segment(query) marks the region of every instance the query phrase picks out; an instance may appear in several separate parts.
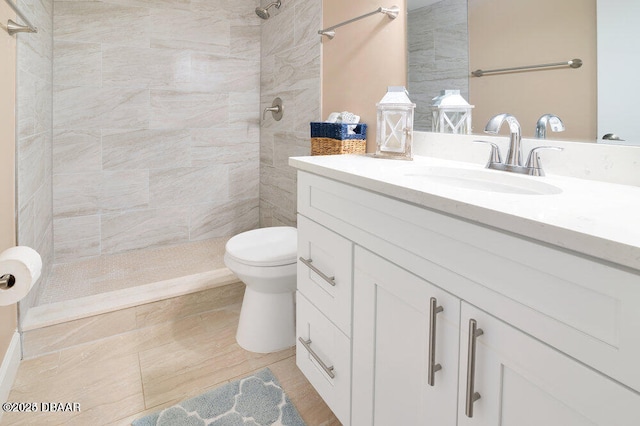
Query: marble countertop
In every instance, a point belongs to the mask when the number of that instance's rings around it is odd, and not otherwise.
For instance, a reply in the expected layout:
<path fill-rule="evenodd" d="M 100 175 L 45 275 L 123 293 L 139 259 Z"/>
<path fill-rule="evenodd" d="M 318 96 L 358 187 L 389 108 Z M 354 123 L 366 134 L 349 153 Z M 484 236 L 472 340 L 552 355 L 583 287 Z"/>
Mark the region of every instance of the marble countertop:
<path fill-rule="evenodd" d="M 460 170 L 463 175 L 467 170 L 478 170 L 491 176 L 505 172 L 487 170 L 481 165 L 420 156 L 415 156 L 413 161 L 391 160 L 359 155 L 338 155 L 334 156 L 290 157 L 289 164 L 297 169 L 309 172 L 452 215 L 635 269 L 640 271 L 640 187 L 579 179 L 555 175 L 533 177 L 509 174 L 508 180 L 523 180 L 524 185 L 531 183 L 536 186 L 540 181 L 560 188 L 561 192 L 545 195 L 514 194 L 459 187 L 446 182 L 423 178 L 415 171 L 448 168 Z"/>

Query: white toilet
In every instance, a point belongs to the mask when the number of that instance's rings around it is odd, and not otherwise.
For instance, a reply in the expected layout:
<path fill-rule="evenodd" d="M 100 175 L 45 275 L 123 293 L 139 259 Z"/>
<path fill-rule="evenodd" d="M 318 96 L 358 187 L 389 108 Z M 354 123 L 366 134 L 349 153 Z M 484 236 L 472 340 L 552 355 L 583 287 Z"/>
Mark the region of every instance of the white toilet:
<path fill-rule="evenodd" d="M 271 227 L 248 231 L 234 236 L 227 242 L 224 260 L 226 266 L 244 282 L 246 286 L 236 338 L 239 345 L 248 351 L 262 353 L 276 352 L 295 345 L 295 301 L 297 256 L 297 229 L 292 227 Z"/>

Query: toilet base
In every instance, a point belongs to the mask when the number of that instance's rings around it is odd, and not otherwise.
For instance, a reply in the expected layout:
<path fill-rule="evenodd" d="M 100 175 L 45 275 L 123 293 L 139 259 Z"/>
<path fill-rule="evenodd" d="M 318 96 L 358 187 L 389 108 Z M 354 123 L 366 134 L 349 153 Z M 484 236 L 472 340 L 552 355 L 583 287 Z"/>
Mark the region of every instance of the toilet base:
<path fill-rule="evenodd" d="M 236 337 L 238 344 L 246 350 L 258 353 L 266 353 L 275 352 L 286 349 L 295 345 L 295 292 L 273 293 L 265 293 L 257 292 L 246 286 Z"/>

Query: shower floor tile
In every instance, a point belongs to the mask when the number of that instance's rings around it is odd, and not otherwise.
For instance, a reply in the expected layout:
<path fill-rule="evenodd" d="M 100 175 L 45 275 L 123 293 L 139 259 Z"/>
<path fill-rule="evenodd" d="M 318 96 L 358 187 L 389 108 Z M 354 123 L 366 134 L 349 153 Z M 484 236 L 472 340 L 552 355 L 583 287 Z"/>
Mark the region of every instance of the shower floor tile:
<path fill-rule="evenodd" d="M 223 260 L 225 244 L 229 237 L 224 237 L 172 246 L 134 251 L 112 255 L 108 255 L 70 263 L 54 264 L 51 273 L 40 294 L 37 305 L 40 306 L 133 287 L 204 272 L 225 268 Z"/>

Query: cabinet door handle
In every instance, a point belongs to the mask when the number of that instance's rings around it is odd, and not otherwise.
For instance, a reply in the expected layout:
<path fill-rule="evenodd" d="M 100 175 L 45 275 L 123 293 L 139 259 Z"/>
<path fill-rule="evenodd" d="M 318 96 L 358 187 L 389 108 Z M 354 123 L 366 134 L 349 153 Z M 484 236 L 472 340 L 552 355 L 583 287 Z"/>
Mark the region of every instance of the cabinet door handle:
<path fill-rule="evenodd" d="M 437 314 L 444 311 L 443 306 L 437 306 L 437 299 L 434 297 L 430 297 L 430 324 L 429 328 L 428 369 L 428 383 L 431 387 L 435 385 L 435 373 L 442 368 L 441 364 L 435 364 L 436 339 Z"/>
<path fill-rule="evenodd" d="M 299 257 L 299 260 L 326 281 L 332 286 L 336 286 L 335 280 L 334 276 L 330 277 L 325 274 L 313 265 L 312 264 L 312 259 L 304 259 L 303 257 Z"/>
<path fill-rule="evenodd" d="M 327 366 L 320 358 L 310 346 L 312 342 L 311 340 L 305 340 L 301 337 L 298 338 L 300 342 L 315 360 L 319 363 L 322 368 L 331 379 L 335 378 L 334 367 L 332 366 Z"/>
<path fill-rule="evenodd" d="M 466 398 L 465 413 L 467 417 L 472 418 L 473 416 L 473 405 L 475 401 L 481 398 L 480 394 L 474 390 L 475 384 L 476 351 L 476 338 L 484 333 L 482 329 L 478 329 L 476 320 L 470 318 L 469 323 L 468 357 L 467 370 L 467 381 Z"/>

